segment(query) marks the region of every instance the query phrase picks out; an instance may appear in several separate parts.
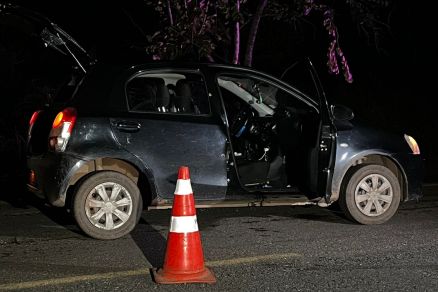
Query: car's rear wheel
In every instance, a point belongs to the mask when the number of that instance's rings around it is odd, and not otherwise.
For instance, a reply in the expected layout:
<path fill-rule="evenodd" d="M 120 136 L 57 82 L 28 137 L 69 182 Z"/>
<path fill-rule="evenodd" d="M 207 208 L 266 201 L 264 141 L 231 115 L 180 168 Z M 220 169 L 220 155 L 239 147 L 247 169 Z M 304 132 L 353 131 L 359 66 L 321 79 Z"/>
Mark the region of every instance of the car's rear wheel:
<path fill-rule="evenodd" d="M 397 178 L 391 170 L 381 165 L 365 165 L 355 169 L 351 174 L 341 194 L 339 201 L 339 205 L 346 216 L 354 221 L 363 224 L 380 224 L 385 222 L 391 218 L 397 210 L 400 202 L 400 184 Z"/>
<path fill-rule="evenodd" d="M 73 201 L 73 212 L 77 223 L 82 230 L 91 237 L 99 239 L 114 239 L 119 238 L 131 232 L 137 223 L 140 217 L 142 209 L 142 201 L 139 189 L 131 179 L 121 173 L 110 171 L 102 171 L 90 176 L 82 182 L 74 196 Z"/>

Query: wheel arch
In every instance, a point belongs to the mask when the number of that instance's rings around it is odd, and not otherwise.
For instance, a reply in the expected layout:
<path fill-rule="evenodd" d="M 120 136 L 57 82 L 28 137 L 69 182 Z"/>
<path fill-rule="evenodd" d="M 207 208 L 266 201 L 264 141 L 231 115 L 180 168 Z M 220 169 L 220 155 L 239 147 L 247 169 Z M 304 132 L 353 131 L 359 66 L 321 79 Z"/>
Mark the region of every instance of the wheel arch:
<path fill-rule="evenodd" d="M 388 154 L 380 153 L 368 153 L 356 158 L 351 160 L 349 164 L 344 167 L 342 173 L 333 179 L 331 201 L 333 202 L 338 200 L 341 191 L 350 175 L 354 172 L 357 167 L 364 164 L 374 164 L 381 165 L 386 167 L 395 175 L 398 180 L 400 185 L 401 195 L 400 197 L 401 201 L 406 201 L 408 194 L 407 176 L 399 162 Z"/>
<path fill-rule="evenodd" d="M 65 193 L 67 206 L 69 207 L 76 187 L 85 179 L 91 175 L 101 171 L 114 171 L 125 175 L 133 181 L 138 187 L 143 200 L 144 207 L 147 207 L 156 195 L 156 191 L 153 174 L 146 170 L 143 171 L 135 164 L 122 159 L 107 157 L 103 157 L 92 160 L 86 161 L 79 166 L 74 172 L 69 179 Z"/>

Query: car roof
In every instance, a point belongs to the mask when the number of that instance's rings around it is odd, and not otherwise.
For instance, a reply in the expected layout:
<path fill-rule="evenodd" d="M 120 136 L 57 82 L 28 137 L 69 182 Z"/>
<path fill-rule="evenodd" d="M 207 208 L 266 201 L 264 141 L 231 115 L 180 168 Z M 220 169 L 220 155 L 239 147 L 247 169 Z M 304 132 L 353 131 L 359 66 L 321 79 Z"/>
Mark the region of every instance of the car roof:
<path fill-rule="evenodd" d="M 241 65 L 218 63 L 197 62 L 193 61 L 175 61 L 157 60 L 153 61 L 149 59 L 146 55 L 144 58 L 126 59 L 121 59 L 109 61 L 107 60 L 103 62 L 97 62 L 95 66 L 107 66 L 123 68 L 127 69 L 132 68 L 132 69 L 139 68 L 150 68 L 154 69 L 165 68 L 172 68 L 193 69 L 201 67 L 221 68 L 226 69 L 234 69 L 247 71 L 251 71 L 255 73 L 259 73 L 268 75 L 270 74 L 265 73 L 253 68 Z"/>
<path fill-rule="evenodd" d="M 276 82 L 289 90 L 293 90 L 297 95 L 298 93 L 294 87 L 275 76 L 252 68 L 240 65 L 217 63 L 196 62 L 180 61 L 153 61 L 141 58 L 136 60 L 120 60 L 108 63 L 99 62 L 95 65 L 97 70 L 99 67 L 101 72 L 105 72 L 105 68 L 109 68 L 114 72 L 119 72 L 120 75 L 133 75 L 137 72 L 150 70 L 171 69 L 178 69 L 197 70 L 203 68 L 210 68 L 214 70 L 220 71 L 220 69 L 224 69 L 235 72 L 252 74 L 269 79 L 274 78 Z M 317 109 L 318 105 L 315 101 L 307 97 L 306 96 L 305 101 Z M 302 93 L 298 94 L 302 96 Z"/>

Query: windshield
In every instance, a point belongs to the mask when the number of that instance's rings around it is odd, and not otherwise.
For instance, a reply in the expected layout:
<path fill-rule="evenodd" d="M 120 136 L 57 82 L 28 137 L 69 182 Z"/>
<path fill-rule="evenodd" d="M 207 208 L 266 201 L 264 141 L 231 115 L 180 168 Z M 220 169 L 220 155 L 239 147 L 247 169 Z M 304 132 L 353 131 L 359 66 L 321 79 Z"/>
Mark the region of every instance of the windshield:
<path fill-rule="evenodd" d="M 275 97 L 277 89 L 271 86 L 265 86 L 268 84 L 261 84 L 264 83 L 257 80 L 246 78 L 238 77 L 234 77 L 222 76 L 218 78 L 219 86 L 227 90 L 236 95 L 249 104 L 258 112 L 260 116 L 273 115 L 275 109 L 277 105 Z"/>

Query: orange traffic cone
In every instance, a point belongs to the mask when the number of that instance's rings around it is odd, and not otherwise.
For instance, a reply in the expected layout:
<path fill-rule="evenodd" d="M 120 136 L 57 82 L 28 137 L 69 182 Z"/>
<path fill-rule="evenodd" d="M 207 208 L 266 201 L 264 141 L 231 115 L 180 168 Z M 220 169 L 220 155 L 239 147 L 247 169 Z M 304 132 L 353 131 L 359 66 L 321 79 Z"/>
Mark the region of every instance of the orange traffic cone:
<path fill-rule="evenodd" d="M 175 191 L 171 217 L 170 229 L 168 234 L 166 251 L 163 269 L 153 269 L 153 274 L 155 282 L 162 284 L 189 283 L 215 283 L 216 279 L 212 271 L 205 266 L 200 234 L 198 230 L 196 212 L 193 194 L 190 181 L 189 168 L 185 166 L 180 166 L 178 174 L 178 178 Z"/>

